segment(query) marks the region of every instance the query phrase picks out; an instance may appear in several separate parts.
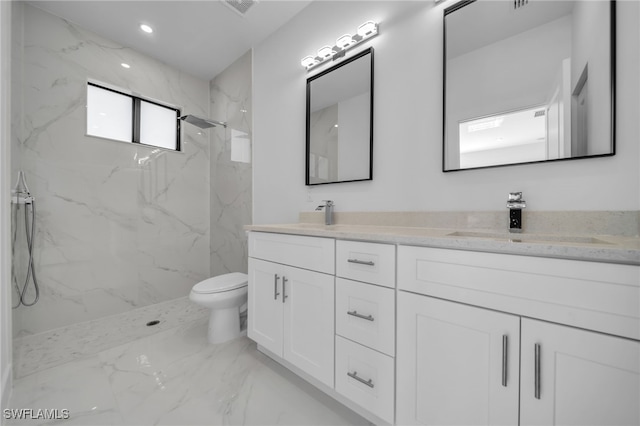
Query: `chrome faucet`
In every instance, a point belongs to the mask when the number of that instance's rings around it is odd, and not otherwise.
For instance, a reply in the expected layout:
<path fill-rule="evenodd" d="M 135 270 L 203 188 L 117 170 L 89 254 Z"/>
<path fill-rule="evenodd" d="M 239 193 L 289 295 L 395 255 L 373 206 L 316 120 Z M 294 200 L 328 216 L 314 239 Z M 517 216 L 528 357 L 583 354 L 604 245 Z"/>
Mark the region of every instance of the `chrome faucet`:
<path fill-rule="evenodd" d="M 322 210 L 324 207 L 325 213 L 325 225 L 332 225 L 333 223 L 333 208 L 334 204 L 333 201 L 329 200 L 322 200 L 326 203 L 324 204 L 319 206 L 314 210 L 318 211 Z"/>
<path fill-rule="evenodd" d="M 507 203 L 507 207 L 509 210 L 509 232 L 516 233 L 522 233 L 522 211 L 526 206 L 526 202 L 522 198 L 522 192 L 510 192 Z"/>

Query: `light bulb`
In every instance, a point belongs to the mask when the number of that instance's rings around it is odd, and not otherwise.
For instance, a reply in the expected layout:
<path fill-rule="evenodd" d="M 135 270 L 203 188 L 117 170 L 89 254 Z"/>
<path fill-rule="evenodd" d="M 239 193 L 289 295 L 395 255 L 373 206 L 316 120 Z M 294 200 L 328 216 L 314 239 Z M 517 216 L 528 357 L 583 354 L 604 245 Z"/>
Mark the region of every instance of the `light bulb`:
<path fill-rule="evenodd" d="M 368 21 L 363 24 L 359 26 L 357 30 L 357 34 L 362 37 L 365 37 L 373 35 L 373 34 L 377 33 L 377 24 L 372 21 Z"/>
<path fill-rule="evenodd" d="M 140 27 L 141 30 L 147 33 L 153 33 L 153 29 L 148 25 L 144 24 L 141 24 Z"/>
<path fill-rule="evenodd" d="M 316 59 L 312 56 L 307 56 L 301 60 L 301 65 L 306 68 L 308 68 L 312 66 L 316 63 Z"/>
<path fill-rule="evenodd" d="M 336 44 L 339 47 L 343 49 L 347 48 L 349 46 L 354 43 L 353 37 L 349 34 L 346 34 L 337 39 Z"/>
<path fill-rule="evenodd" d="M 325 46 L 318 50 L 318 55 L 319 57 L 324 59 L 328 58 L 332 56 L 336 53 L 331 46 Z"/>

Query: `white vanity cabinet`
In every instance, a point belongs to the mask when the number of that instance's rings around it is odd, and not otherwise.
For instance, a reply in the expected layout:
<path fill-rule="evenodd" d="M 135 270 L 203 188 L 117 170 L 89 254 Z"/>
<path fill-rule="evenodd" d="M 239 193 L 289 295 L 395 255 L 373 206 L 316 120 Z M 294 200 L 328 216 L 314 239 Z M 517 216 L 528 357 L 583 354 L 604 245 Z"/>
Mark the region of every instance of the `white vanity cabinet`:
<path fill-rule="evenodd" d="M 640 266 L 358 241 L 254 231 L 249 234 L 249 296 L 248 335 L 269 355 L 374 423 L 408 425 L 472 424 L 477 425 L 640 425 Z"/>
<path fill-rule="evenodd" d="M 397 424 L 518 424 L 527 425 L 594 424 L 639 425 L 640 418 L 640 268 L 633 266 L 417 247 L 399 246 L 398 251 L 398 287 L 397 414 Z"/>
<path fill-rule="evenodd" d="M 388 423 L 394 423 L 395 368 L 395 245 L 338 240 L 336 246 L 336 355 L 335 388 L 337 392 Z"/>
<path fill-rule="evenodd" d="M 398 295 L 397 424 L 408 425 L 439 425 L 448 424 L 471 425 L 514 425 L 518 424 L 520 318 L 517 316 L 403 292 Z"/>
<path fill-rule="evenodd" d="M 334 386 L 334 268 L 335 244 L 334 239 L 253 232 L 249 236 L 248 295 L 249 323 L 247 329 L 248 337 L 269 351 L 294 365 L 309 375 L 330 387 Z"/>
<path fill-rule="evenodd" d="M 522 319 L 521 407 L 520 425 L 640 425 L 640 342 L 535 320 Z"/>

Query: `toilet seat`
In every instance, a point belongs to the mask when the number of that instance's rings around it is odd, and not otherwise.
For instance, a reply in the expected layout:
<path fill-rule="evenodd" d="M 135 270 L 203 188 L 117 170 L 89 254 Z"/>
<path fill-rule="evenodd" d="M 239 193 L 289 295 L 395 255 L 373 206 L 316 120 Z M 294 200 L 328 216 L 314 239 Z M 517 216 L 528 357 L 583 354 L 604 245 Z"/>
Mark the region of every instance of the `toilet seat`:
<path fill-rule="evenodd" d="M 233 290 L 247 286 L 248 278 L 247 274 L 238 272 L 234 272 L 209 278 L 198 283 L 192 288 L 192 292 L 202 294 L 218 293 Z"/>

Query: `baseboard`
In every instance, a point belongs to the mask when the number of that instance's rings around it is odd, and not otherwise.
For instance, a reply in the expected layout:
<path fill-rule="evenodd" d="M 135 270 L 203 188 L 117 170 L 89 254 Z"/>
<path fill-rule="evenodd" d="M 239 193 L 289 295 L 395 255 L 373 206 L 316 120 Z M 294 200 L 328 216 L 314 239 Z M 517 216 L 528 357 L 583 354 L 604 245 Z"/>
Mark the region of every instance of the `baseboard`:
<path fill-rule="evenodd" d="M 294 373 L 329 396 L 375 425 L 389 425 L 389 423 L 381 419 L 343 396 L 333 389 L 321 382 L 315 379 L 297 367 L 270 351 L 260 345 L 256 345 L 259 351 Z"/>

